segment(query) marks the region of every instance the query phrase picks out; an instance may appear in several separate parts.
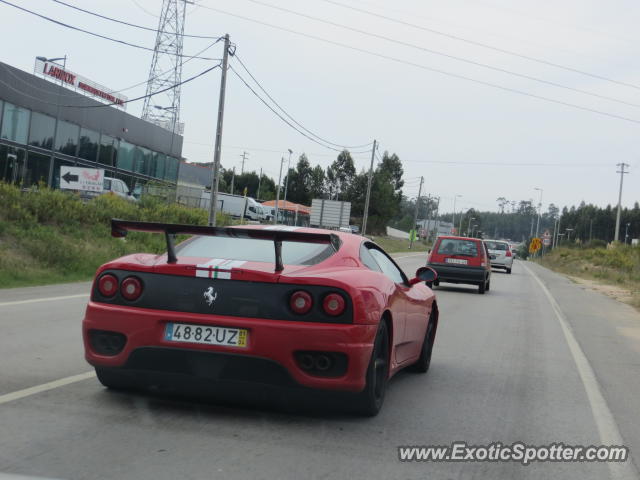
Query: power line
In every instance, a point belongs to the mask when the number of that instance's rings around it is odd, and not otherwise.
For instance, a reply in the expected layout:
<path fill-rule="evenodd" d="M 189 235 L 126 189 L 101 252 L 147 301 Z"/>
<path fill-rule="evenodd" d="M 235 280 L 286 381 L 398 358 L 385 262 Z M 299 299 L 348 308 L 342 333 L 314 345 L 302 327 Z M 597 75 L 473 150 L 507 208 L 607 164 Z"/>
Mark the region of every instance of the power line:
<path fill-rule="evenodd" d="M 485 81 L 435 68 L 372 51 L 298 31 L 284 27 L 279 26 L 244 16 L 232 13 L 213 7 L 202 5 L 202 7 L 220 13 L 272 28 L 319 41 L 373 56 L 398 63 L 407 65 L 448 76 L 509 92 L 552 103 L 617 119 L 626 121 L 640 125 L 640 120 L 635 119 L 563 101 L 517 89 Z"/>
<path fill-rule="evenodd" d="M 361 8 L 343 4 L 334 0 L 319 0 L 324 2 L 386 20 L 442 36 L 473 45 L 493 50 L 505 54 L 561 69 L 624 86 L 640 90 L 640 86 L 623 82 L 603 76 L 546 60 L 494 46 L 427 27 L 377 13 Z"/>
<path fill-rule="evenodd" d="M 248 69 L 239 56 L 236 53 L 233 57 L 239 62 L 242 67 L 265 95 L 282 111 L 284 115 L 301 128 L 308 133 L 321 141 L 330 145 L 347 149 L 351 149 L 364 148 L 372 145 L 372 141 L 366 144 L 352 146 L 334 143 L 323 138 L 308 129 L 298 122 L 266 91 L 254 76 Z"/>
<path fill-rule="evenodd" d="M 158 16 L 150 12 L 139 4 L 136 0 L 131 0 L 131 2 L 135 5 L 142 11 L 148 15 L 153 17 L 157 19 L 158 17 Z"/>
<path fill-rule="evenodd" d="M 130 23 L 125 21 L 110 17 L 64 2 L 60 0 L 52 0 L 53 2 L 87 14 L 113 22 L 144 30 L 158 33 L 158 29 Z M 182 37 L 190 38 L 209 39 L 215 39 L 220 40 L 224 37 L 218 36 L 213 36 L 189 34 L 181 34 Z M 175 36 L 175 32 L 162 32 L 165 33 L 170 33 Z"/>
<path fill-rule="evenodd" d="M 154 51 L 154 49 L 110 37 L 86 30 L 57 20 L 11 3 L 6 0 L 0 0 L 0 2 L 10 6 L 58 25 L 96 37 L 132 47 L 148 51 Z M 217 59 L 188 55 L 182 55 L 181 53 L 180 57 L 189 57 L 212 61 Z M 166 54 L 171 52 L 162 52 Z"/>
<path fill-rule="evenodd" d="M 323 19 L 282 7 L 274 5 L 258 0 L 246 0 L 250 2 L 292 14 L 301 17 L 358 33 L 364 35 L 422 51 L 495 71 L 560 88 L 595 97 L 619 103 L 638 108 L 640 108 L 640 104 L 638 104 L 580 89 L 525 74 L 458 56 L 453 55 L 443 52 L 375 33 L 370 32 L 328 20 Z"/>
<path fill-rule="evenodd" d="M 509 162 L 491 162 L 487 161 L 483 162 L 459 161 L 420 160 L 412 160 L 402 159 L 402 162 L 422 163 L 431 164 L 451 165 L 480 166 L 488 166 L 523 167 L 570 167 L 581 168 L 585 167 L 604 168 L 608 168 L 610 166 L 596 163 L 588 164 L 583 163 L 577 164 L 550 163 L 532 162 L 523 163 Z"/>
<path fill-rule="evenodd" d="M 298 128 L 278 112 L 261 97 L 247 82 L 236 70 L 233 66 L 229 66 L 233 72 L 241 81 L 262 103 L 285 123 L 290 127 L 308 139 L 319 145 L 323 146 L 325 148 L 333 150 L 337 152 L 341 152 L 342 150 L 326 145 L 317 140 Z"/>

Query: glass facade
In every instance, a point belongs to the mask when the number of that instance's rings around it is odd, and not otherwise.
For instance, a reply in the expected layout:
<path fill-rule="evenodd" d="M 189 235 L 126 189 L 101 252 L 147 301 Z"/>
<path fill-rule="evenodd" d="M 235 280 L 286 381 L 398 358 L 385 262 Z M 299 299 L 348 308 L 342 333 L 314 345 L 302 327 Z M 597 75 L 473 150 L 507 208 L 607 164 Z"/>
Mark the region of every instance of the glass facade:
<path fill-rule="evenodd" d="M 79 133 L 80 127 L 72 123 L 60 120 L 58 123 L 55 145 L 55 150 L 62 153 L 72 156 L 75 156 L 77 152 Z"/>
<path fill-rule="evenodd" d="M 50 156 L 33 152 L 29 152 L 27 158 L 26 167 L 22 184 L 25 186 L 30 186 L 42 182 L 48 184 L 50 161 Z"/>
<path fill-rule="evenodd" d="M 80 133 L 78 153 L 78 157 L 95 162 L 98 155 L 98 147 L 100 139 L 100 134 L 89 129 L 81 128 Z"/>
<path fill-rule="evenodd" d="M 98 162 L 104 165 L 111 166 L 115 165 L 117 160 L 117 156 L 119 145 L 119 141 L 113 137 L 103 134 L 100 141 L 100 147 L 99 151 Z"/>
<path fill-rule="evenodd" d="M 55 125 L 55 118 L 34 111 L 31 116 L 31 120 L 29 134 L 29 145 L 32 145 L 50 150 L 52 148 Z"/>
<path fill-rule="evenodd" d="M 119 147 L 118 152 L 117 167 L 122 170 L 133 171 L 134 159 L 134 154 L 135 146 L 125 141 L 121 141 Z"/>
<path fill-rule="evenodd" d="M 60 166 L 82 166 L 90 168 L 105 168 L 105 177 L 121 178 L 138 197 L 151 185 L 173 188 L 166 183 L 177 183 L 179 160 L 141 146 L 126 142 L 108 134 L 85 128 L 77 124 L 25 108 L 0 99 L 0 181 L 17 184 L 26 187 L 44 182 L 55 188 L 60 188 Z"/>
<path fill-rule="evenodd" d="M 24 149 L 14 147 L 0 144 L 0 180 L 9 183 L 21 184 L 24 168 L 26 153 Z"/>
<path fill-rule="evenodd" d="M 4 102 L 4 105 L 2 119 L 2 127 L 0 131 L 0 138 L 10 140 L 19 143 L 26 144 L 29 126 L 30 111 L 7 102 Z"/>

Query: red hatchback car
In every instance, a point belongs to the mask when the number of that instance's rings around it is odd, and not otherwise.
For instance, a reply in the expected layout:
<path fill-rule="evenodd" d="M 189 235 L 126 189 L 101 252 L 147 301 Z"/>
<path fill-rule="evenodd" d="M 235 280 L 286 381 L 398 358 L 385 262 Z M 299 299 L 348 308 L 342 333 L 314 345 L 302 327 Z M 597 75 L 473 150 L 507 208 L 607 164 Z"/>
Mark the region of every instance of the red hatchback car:
<path fill-rule="evenodd" d="M 437 285 L 441 282 L 478 285 L 478 293 L 483 294 L 490 289 L 491 266 L 489 254 L 484 243 L 481 239 L 455 236 L 439 236 L 436 241 L 427 259 L 427 265 L 436 271 L 438 277 L 433 284 Z"/>
<path fill-rule="evenodd" d="M 164 386 L 195 379 L 211 383 L 229 381 L 352 392 L 358 411 L 374 416 L 381 408 L 388 379 L 406 366 L 423 373 L 428 370 L 438 322 L 438 310 L 434 293 L 424 284 L 437 278 L 434 271 L 422 266 L 411 281 L 379 246 L 358 235 L 307 228 L 263 226 L 219 228 L 112 220 L 112 236 L 123 237 L 130 230 L 165 233 L 168 254 L 132 254 L 107 263 L 98 269 L 82 326 L 86 359 L 96 370 L 98 378 L 106 387 Z M 173 241 L 176 234 L 195 235 L 175 247 Z"/>

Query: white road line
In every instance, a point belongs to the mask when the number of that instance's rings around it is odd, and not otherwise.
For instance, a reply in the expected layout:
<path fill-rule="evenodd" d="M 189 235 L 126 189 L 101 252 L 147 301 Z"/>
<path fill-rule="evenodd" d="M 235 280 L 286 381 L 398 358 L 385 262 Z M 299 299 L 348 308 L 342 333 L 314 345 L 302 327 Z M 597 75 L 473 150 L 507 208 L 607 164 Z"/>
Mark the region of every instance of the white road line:
<path fill-rule="evenodd" d="M 26 300 L 15 301 L 5 302 L 0 302 L 0 307 L 4 306 L 19 305 L 24 304 L 44 302 L 61 300 L 77 298 L 86 297 L 89 296 L 89 293 L 79 294 L 55 297 L 41 298 L 37 298 Z"/>
<path fill-rule="evenodd" d="M 536 281 L 549 301 L 564 334 L 567 343 L 586 391 L 592 412 L 599 432 L 601 444 L 622 446 L 624 442 L 614 417 L 603 395 L 592 367 L 576 339 L 568 322 L 558 303 L 538 276 L 523 262 L 522 264 L 527 271 Z M 607 462 L 612 480 L 637 480 L 640 476 L 633 465 L 633 461 L 630 457 L 626 462 L 622 463 Z"/>
<path fill-rule="evenodd" d="M 67 377 L 57 380 L 28 388 L 3 395 L 0 396 L 0 404 L 6 403 L 33 395 L 81 381 L 95 377 L 95 372 L 93 371 Z"/>

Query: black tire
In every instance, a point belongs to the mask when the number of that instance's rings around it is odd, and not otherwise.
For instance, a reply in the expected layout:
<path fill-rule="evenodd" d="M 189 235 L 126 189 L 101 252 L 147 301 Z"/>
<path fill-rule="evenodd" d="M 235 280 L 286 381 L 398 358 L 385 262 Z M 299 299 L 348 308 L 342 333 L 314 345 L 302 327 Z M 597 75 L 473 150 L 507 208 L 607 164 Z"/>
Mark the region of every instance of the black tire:
<path fill-rule="evenodd" d="M 434 286 L 439 286 L 440 283 L 439 280 L 435 280 L 433 283 Z"/>
<path fill-rule="evenodd" d="M 481 294 L 485 294 L 486 288 L 486 280 L 482 282 L 478 285 L 478 293 Z"/>
<path fill-rule="evenodd" d="M 488 292 L 490 289 L 490 279 L 488 279 L 486 283 L 486 291 Z"/>
<path fill-rule="evenodd" d="M 98 379 L 102 385 L 110 389 L 117 390 L 123 390 L 127 389 L 132 388 L 132 384 L 131 379 L 121 373 L 117 372 L 112 369 L 105 368 L 95 367 L 96 374 Z"/>
<path fill-rule="evenodd" d="M 511 268 L 506 268 L 506 272 L 507 274 L 511 274 L 512 270 Z"/>
<path fill-rule="evenodd" d="M 366 375 L 366 384 L 364 390 L 358 394 L 355 403 L 356 411 L 363 416 L 374 416 L 378 414 L 383 403 L 388 380 L 389 366 L 389 336 L 385 320 L 381 320 L 375 340 L 371 358 Z"/>
<path fill-rule="evenodd" d="M 426 286 L 430 288 L 433 288 L 434 284 L 434 282 L 425 282 Z"/>
<path fill-rule="evenodd" d="M 410 370 L 417 373 L 425 373 L 429 370 L 432 354 L 436 331 L 436 327 L 433 315 L 430 316 L 424 339 L 420 356 L 416 363 L 411 366 Z"/>

